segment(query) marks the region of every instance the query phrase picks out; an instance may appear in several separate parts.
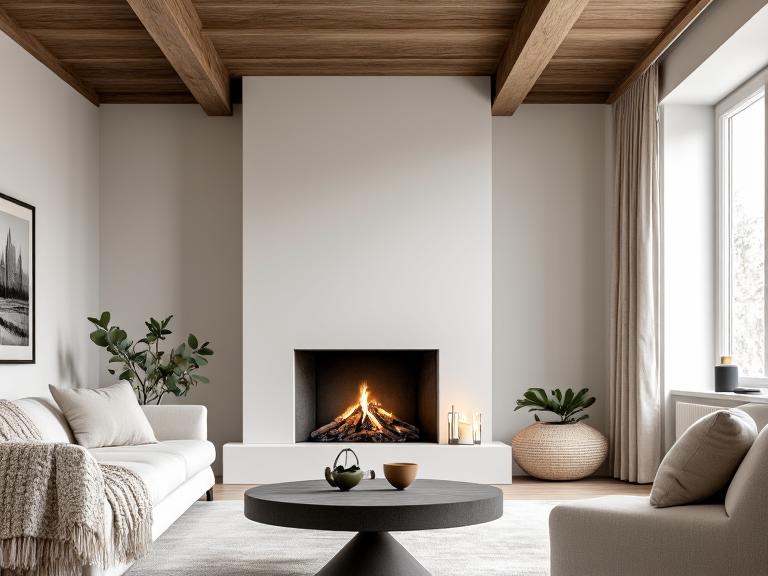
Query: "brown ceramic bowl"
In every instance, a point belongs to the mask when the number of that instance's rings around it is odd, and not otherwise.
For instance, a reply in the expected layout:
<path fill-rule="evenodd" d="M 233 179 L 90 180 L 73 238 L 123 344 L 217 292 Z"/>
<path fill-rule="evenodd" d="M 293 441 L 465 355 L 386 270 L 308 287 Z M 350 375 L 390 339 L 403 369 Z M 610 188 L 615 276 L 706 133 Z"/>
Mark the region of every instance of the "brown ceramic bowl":
<path fill-rule="evenodd" d="M 395 488 L 399 490 L 403 490 L 412 484 L 416 478 L 418 470 L 418 464 L 412 463 L 389 463 L 383 465 L 384 474 L 389 483 Z"/>

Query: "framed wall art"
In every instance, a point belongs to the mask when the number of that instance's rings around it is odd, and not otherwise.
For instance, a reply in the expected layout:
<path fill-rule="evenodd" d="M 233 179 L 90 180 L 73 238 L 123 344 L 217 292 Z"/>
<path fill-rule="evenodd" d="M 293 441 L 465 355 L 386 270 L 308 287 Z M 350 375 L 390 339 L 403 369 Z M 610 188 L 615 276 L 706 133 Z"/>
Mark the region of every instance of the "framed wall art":
<path fill-rule="evenodd" d="M 35 208 L 30 205 L 0 193 L 0 363 L 34 363 L 35 358 Z"/>

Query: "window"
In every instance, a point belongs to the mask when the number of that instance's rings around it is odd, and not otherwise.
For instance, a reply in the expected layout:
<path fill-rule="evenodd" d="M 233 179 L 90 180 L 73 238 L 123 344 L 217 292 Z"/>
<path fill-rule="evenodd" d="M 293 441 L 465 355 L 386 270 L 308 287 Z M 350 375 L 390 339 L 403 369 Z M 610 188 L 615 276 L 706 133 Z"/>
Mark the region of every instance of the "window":
<path fill-rule="evenodd" d="M 740 375 L 753 384 L 768 386 L 768 340 L 766 336 L 766 313 L 768 309 L 768 292 L 766 288 L 766 188 L 765 183 L 766 161 L 766 114 L 765 77 L 757 79 L 730 96 L 717 107 L 719 160 L 719 248 L 718 347 L 721 354 L 732 356 L 740 368 Z"/>

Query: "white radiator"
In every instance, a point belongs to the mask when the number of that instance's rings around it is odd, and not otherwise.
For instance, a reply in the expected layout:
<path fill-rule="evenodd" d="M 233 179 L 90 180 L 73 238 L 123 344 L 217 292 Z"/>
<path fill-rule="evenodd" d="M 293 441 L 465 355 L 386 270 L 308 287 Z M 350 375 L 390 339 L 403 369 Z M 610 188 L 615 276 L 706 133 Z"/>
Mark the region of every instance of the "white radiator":
<path fill-rule="evenodd" d="M 676 433 L 676 439 L 679 439 L 682 434 L 696 421 L 706 415 L 721 409 L 721 407 L 681 402 L 677 402 L 675 411 Z"/>

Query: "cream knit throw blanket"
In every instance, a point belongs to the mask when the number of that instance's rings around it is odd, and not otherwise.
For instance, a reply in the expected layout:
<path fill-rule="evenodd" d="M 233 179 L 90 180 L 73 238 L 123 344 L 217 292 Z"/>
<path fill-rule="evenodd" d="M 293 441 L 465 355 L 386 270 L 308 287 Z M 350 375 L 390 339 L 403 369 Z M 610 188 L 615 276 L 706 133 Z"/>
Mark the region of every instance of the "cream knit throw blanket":
<path fill-rule="evenodd" d="M 134 561 L 147 553 L 151 544 L 152 508 L 146 486 L 136 474 L 119 466 L 99 464 L 88 451 L 78 445 L 43 443 L 35 425 L 19 407 L 8 401 L 0 400 L 0 571 L 7 570 L 13 575 L 34 576 L 68 576 L 80 574 L 84 565 L 107 566 Z M 105 498 L 112 511 L 112 539 L 106 538 Z"/>

